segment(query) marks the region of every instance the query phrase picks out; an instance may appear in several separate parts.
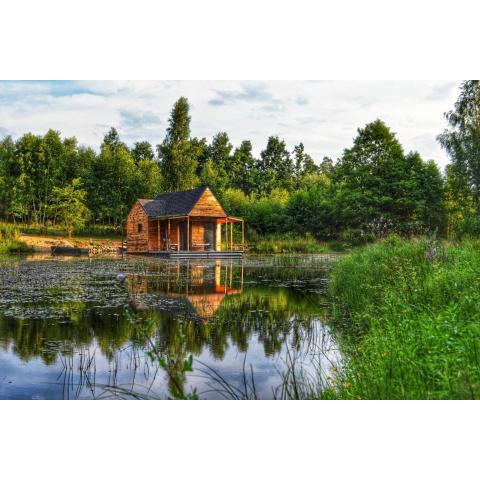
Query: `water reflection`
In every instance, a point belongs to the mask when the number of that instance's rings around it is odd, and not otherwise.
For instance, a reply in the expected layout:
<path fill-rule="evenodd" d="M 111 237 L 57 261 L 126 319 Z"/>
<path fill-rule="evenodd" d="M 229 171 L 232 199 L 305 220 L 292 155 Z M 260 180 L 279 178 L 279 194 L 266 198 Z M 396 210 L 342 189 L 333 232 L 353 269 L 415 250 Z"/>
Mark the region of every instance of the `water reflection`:
<path fill-rule="evenodd" d="M 288 373 L 293 358 L 308 376 L 323 371 L 326 375 L 337 358 L 337 350 L 322 320 L 326 314 L 325 298 L 322 294 L 325 283 L 325 262 L 321 259 L 278 260 L 271 258 L 237 261 L 169 261 L 145 258 L 111 259 L 57 259 L 37 257 L 0 263 L 0 398 L 102 398 L 114 396 L 160 398 L 170 397 L 175 389 L 187 393 L 196 390 L 201 398 L 244 397 L 272 398 L 282 388 L 282 374 Z M 191 354 L 193 358 L 192 372 L 185 372 L 184 365 Z M 118 272 L 125 273 L 125 283 L 117 280 Z"/>
<path fill-rule="evenodd" d="M 138 311 L 149 307 L 144 302 L 144 298 L 149 298 L 149 293 L 161 297 L 179 298 L 190 303 L 191 313 L 204 320 L 213 317 L 227 295 L 240 294 L 243 288 L 243 263 L 226 262 L 218 260 L 212 263 L 194 263 L 186 261 L 171 262 L 165 265 L 161 275 L 146 275 L 142 273 L 135 273 L 127 276 L 128 288 L 132 304 Z"/>

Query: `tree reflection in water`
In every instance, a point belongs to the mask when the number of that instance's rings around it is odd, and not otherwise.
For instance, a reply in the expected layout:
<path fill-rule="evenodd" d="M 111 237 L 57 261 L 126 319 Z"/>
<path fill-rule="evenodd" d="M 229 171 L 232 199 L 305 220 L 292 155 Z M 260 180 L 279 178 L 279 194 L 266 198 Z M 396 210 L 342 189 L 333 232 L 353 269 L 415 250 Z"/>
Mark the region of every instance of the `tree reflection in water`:
<path fill-rule="evenodd" d="M 297 265 L 291 258 L 282 263 L 277 259 L 237 261 L 170 261 L 130 258 L 124 261 L 93 259 L 22 261 L 3 264 L 0 270 L 0 343 L 3 355 L 13 366 L 12 374 L 0 371 L 13 378 L 12 386 L 0 382 L 0 396 L 12 398 L 19 395 L 15 385 L 29 396 L 52 398 L 109 398 L 113 397 L 142 398 L 183 398 L 197 395 L 201 398 L 259 398 L 296 396 L 282 387 L 285 378 L 302 365 L 301 372 L 318 375 L 318 366 L 328 374 L 331 363 L 339 359 L 328 329 L 323 322 L 328 310 L 323 293 L 325 282 L 325 261 Z M 115 280 L 119 270 L 127 274 L 124 284 Z"/>

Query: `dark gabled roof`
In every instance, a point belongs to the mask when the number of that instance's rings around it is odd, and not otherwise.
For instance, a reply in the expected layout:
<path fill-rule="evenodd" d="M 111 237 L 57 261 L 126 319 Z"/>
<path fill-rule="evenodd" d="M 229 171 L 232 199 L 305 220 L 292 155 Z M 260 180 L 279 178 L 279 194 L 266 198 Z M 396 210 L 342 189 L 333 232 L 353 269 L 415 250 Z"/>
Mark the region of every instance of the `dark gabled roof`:
<path fill-rule="evenodd" d="M 201 196 L 208 187 L 205 186 L 200 188 L 189 190 L 162 194 L 158 196 L 153 200 L 141 199 L 138 200 L 149 217 L 173 216 L 182 215 L 188 215 L 191 210 L 195 207 Z"/>

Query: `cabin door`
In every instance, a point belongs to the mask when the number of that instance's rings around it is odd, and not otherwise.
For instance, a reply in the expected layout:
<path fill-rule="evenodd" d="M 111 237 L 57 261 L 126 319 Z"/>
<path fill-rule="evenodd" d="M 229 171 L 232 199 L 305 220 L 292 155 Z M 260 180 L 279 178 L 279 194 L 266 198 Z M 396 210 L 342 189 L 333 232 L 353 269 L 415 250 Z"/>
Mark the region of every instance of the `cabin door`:
<path fill-rule="evenodd" d="M 204 225 L 204 236 L 205 250 L 215 250 L 215 230 L 216 230 L 214 222 L 206 222 Z"/>
<path fill-rule="evenodd" d="M 186 230 L 187 226 L 186 221 L 182 220 L 181 220 L 178 225 L 179 229 L 179 243 L 180 249 L 181 251 L 185 251 L 187 250 L 186 237 L 187 237 Z"/>

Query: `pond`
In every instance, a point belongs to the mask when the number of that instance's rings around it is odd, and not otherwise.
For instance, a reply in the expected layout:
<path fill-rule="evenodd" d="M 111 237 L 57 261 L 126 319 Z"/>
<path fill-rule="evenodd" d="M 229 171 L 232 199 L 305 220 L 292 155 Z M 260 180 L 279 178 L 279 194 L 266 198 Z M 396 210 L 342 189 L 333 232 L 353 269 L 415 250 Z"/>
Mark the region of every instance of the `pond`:
<path fill-rule="evenodd" d="M 327 323 L 328 305 L 326 294 L 327 274 L 332 257 L 326 256 L 250 256 L 240 260 L 169 260 L 150 257 L 105 258 L 97 257 L 54 257 L 37 255 L 0 260 L 0 399 L 42 399 L 175 398 L 188 397 L 204 399 L 238 398 L 290 398 L 295 396 L 290 386 L 293 380 L 296 389 L 314 385 L 319 388 L 339 362 L 339 353 Z"/>

